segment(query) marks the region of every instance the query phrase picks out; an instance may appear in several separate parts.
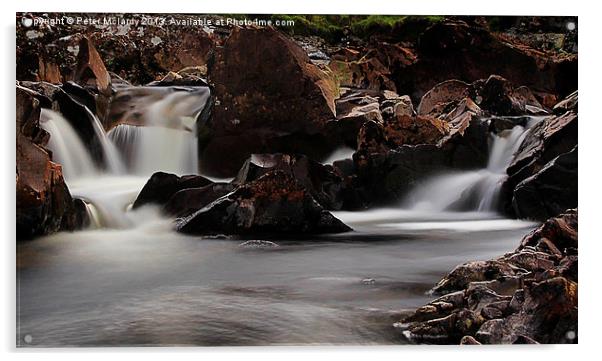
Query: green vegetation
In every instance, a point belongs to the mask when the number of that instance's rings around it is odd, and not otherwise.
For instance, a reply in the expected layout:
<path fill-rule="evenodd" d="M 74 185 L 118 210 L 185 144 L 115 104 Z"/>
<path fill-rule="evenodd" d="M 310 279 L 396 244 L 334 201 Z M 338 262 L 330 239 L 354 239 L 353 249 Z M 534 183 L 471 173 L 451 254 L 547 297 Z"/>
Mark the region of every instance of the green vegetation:
<path fill-rule="evenodd" d="M 281 30 L 298 35 L 316 35 L 330 41 L 336 41 L 346 35 L 353 35 L 362 38 L 367 38 L 374 34 L 390 34 L 401 28 L 404 34 L 408 32 L 413 33 L 413 28 L 423 29 L 429 25 L 443 20 L 444 16 L 410 16 L 388 15 L 277 15 L 262 15 L 228 14 L 227 16 L 233 17 L 239 19 L 267 19 L 285 21 L 294 21 L 294 26 L 289 28 L 283 26 Z"/>

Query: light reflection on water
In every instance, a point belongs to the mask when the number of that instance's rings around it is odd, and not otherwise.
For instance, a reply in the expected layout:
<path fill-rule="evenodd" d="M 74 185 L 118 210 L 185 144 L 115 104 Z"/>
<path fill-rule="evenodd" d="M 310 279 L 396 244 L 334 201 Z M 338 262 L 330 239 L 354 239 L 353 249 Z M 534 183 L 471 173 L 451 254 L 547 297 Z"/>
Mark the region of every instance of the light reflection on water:
<path fill-rule="evenodd" d="M 493 214 L 471 213 L 424 214 L 399 210 L 380 210 L 357 213 L 337 212 L 337 216 L 357 231 L 351 233 L 299 241 L 271 239 L 281 247 L 260 249 L 238 247 L 242 241 L 184 236 L 171 232 L 169 220 L 160 219 L 154 209 L 142 209 L 130 216 L 140 220 L 134 228 L 93 230 L 57 234 L 20 245 L 18 249 L 19 305 L 19 340 L 31 334 L 33 346 L 104 345 L 254 345 L 277 344 L 356 344 L 401 342 L 391 325 L 399 318 L 400 312 L 424 304 L 429 298 L 424 293 L 455 265 L 473 259 L 488 259 L 514 249 L 523 235 L 536 225 L 530 223 L 496 218 Z"/>

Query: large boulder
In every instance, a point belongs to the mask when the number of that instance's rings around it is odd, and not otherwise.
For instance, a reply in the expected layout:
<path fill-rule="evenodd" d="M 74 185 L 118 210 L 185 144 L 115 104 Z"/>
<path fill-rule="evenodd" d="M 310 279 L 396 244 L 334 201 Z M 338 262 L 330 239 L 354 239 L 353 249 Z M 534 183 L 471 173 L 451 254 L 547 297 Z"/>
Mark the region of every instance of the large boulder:
<path fill-rule="evenodd" d="M 326 209 L 338 210 L 343 207 L 344 200 L 342 196 L 344 184 L 342 179 L 334 170 L 331 166 L 322 164 L 311 159 L 303 155 L 293 155 L 277 153 L 278 154 L 253 154 L 250 158 L 246 160 L 233 182 L 237 184 L 242 184 L 254 181 L 267 173 L 277 169 L 285 172 L 293 177 L 308 190 L 311 195 Z"/>
<path fill-rule="evenodd" d="M 194 234 L 231 234 L 235 235 L 254 234 L 310 234 L 347 232 L 351 229 L 323 208 L 295 178 L 281 170 L 274 170 L 249 183 L 240 186 L 234 191 L 216 200 L 210 204 L 186 217 L 179 219 L 176 224 L 176 230 L 183 233 Z"/>
<path fill-rule="evenodd" d="M 281 33 L 271 28 L 235 28 L 217 55 L 215 63 L 209 70 L 210 81 L 215 85 L 215 105 L 209 121 L 200 128 L 203 138 L 199 143 L 203 160 L 202 167 L 205 172 L 218 176 L 233 176 L 246 158 L 253 153 L 272 152 L 303 153 L 319 160 L 331 152 L 333 145 L 325 139 L 325 124 L 335 116 L 334 99 L 339 95 L 333 77 L 312 63 L 301 47 Z"/>
<path fill-rule="evenodd" d="M 16 215 L 17 240 L 22 240 L 52 233 L 62 230 L 73 230 L 81 227 L 88 222 L 84 204 L 79 200 L 73 199 L 63 179 L 61 166 L 52 161 L 51 155 L 44 147 L 50 137 L 44 130 L 39 127 L 39 119 L 40 111 L 39 102 L 29 90 L 17 86 L 16 141 Z"/>

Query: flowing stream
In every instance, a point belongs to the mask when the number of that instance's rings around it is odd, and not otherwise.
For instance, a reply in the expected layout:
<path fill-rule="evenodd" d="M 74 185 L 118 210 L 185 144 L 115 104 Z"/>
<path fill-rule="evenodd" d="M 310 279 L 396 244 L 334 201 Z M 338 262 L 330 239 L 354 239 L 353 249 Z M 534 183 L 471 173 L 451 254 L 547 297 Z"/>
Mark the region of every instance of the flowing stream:
<path fill-rule="evenodd" d="M 344 344 L 378 344 L 403 342 L 393 325 L 406 310 L 422 305 L 431 298 L 425 293 L 455 265 L 471 260 L 489 259 L 514 249 L 523 235 L 536 225 L 529 222 L 506 219 L 491 211 L 498 178 L 525 131 L 517 128 L 493 141 L 488 169 L 453 175 L 443 183 L 445 192 L 434 182 L 422 197 L 418 189 L 414 197 L 430 205 L 359 212 L 333 212 L 356 231 L 345 234 L 284 240 L 273 238 L 266 242 L 187 236 L 172 232 L 172 221 L 161 217 L 156 207 L 144 207 L 134 211 L 130 206 L 151 173 L 160 170 L 182 174 L 196 172 L 195 140 L 189 123 L 199 108 L 188 114 L 179 107 L 183 101 L 196 105 L 205 98 L 192 99 L 189 93 L 186 97 L 165 97 L 148 105 L 146 126 L 123 124 L 110 131 L 106 138 L 112 146 L 102 147 L 106 155 L 116 149 L 119 166 L 96 169 L 78 135 L 59 114 L 44 110 L 42 125 L 51 135 L 49 147 L 64 169 L 66 180 L 73 195 L 86 201 L 94 221 L 91 229 L 70 233 L 59 233 L 18 245 L 18 343 L 36 346 L 189 345 Z M 483 204 L 465 212 L 455 212 L 447 209 L 465 190 L 481 182 L 487 183 L 479 193 Z M 346 151 L 332 157 L 347 157 Z"/>

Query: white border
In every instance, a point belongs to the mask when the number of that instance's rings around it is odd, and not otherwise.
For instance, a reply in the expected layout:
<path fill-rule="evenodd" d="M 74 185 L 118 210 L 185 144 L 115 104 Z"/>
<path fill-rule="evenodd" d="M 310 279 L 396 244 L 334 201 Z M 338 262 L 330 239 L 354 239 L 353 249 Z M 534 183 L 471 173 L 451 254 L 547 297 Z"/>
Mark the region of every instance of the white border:
<path fill-rule="evenodd" d="M 5 289 L 2 299 L 3 323 L 0 327 L 3 350 L 10 359 L 80 360 L 85 359 L 98 360 L 140 357 L 150 360 L 162 360 L 166 358 L 244 358 L 248 360 L 304 360 L 308 358 L 340 358 L 355 360 L 370 358 L 423 360 L 428 359 L 463 360 L 470 359 L 506 360 L 518 357 L 551 360 L 559 359 L 566 360 L 596 353 L 600 315 L 599 269 L 595 266 L 600 262 L 602 240 L 598 232 L 601 220 L 599 183 L 602 175 L 600 171 L 602 108 L 600 84 L 600 47 L 598 39 L 600 16 L 593 1 L 583 2 L 560 0 L 535 1 L 515 0 L 479 1 L 463 0 L 435 0 L 395 1 L 373 0 L 355 2 L 336 0 L 306 0 L 297 2 L 249 0 L 224 1 L 188 0 L 138 3 L 126 0 L 68 1 L 54 1 L 14 0 L 2 2 L 3 54 L 0 58 L 2 73 L 0 82 L 3 90 L 0 107 L 2 111 L 2 158 L 3 162 L 0 227 L 4 234 L 0 242 L 4 245 L 2 270 Z M 15 273 L 14 158 L 14 116 L 15 98 L 13 84 L 15 77 L 15 15 L 17 11 L 158 12 L 190 13 L 383 14 L 452 15 L 458 14 L 481 15 L 579 15 L 579 84 L 581 99 L 579 112 L 581 116 L 580 137 L 581 142 L 579 186 L 581 222 L 580 277 L 581 290 L 579 336 L 579 346 L 516 346 L 466 347 L 444 346 L 354 347 L 278 347 L 194 348 L 173 349 L 159 348 L 137 349 L 95 349 L 15 350 Z"/>

